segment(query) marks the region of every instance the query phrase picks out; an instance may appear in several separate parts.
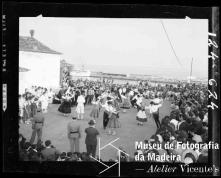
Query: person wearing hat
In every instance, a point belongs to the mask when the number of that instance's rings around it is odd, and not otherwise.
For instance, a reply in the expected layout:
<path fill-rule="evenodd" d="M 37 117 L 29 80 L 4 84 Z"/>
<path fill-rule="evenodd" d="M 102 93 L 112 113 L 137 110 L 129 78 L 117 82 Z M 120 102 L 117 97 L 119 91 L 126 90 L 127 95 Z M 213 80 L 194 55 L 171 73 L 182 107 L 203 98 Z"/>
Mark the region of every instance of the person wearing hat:
<path fill-rule="evenodd" d="M 74 117 L 73 116 L 72 121 L 69 122 L 67 126 L 67 134 L 70 144 L 70 152 L 79 152 L 79 141 L 81 137 L 81 128 L 80 124 L 76 121 L 76 117 Z"/>
<path fill-rule="evenodd" d="M 39 108 L 38 107 L 36 115 L 31 119 L 32 123 L 32 133 L 30 141 L 31 144 L 33 144 L 35 140 L 36 135 L 37 133 L 37 143 L 41 142 L 42 136 L 42 132 L 44 124 L 44 120 L 45 120 L 44 116 L 42 112 L 42 110 L 43 109 Z"/>
<path fill-rule="evenodd" d="M 95 159 L 96 152 L 97 142 L 97 135 L 99 135 L 99 133 L 97 129 L 95 128 L 95 124 L 96 124 L 95 120 L 90 120 L 88 124 L 89 124 L 89 127 L 85 129 L 86 136 L 85 141 L 87 151 L 88 155 L 92 155 Z"/>

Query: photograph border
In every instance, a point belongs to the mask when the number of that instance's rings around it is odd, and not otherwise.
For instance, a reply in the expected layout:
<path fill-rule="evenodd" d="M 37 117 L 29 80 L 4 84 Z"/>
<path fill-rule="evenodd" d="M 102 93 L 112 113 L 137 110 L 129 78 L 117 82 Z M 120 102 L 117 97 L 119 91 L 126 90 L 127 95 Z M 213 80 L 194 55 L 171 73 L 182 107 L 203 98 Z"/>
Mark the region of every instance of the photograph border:
<path fill-rule="evenodd" d="M 219 47 L 219 7 L 204 7 L 171 5 L 143 4 L 103 4 L 47 3 L 25 2 L 21 3 L 17 2 L 3 2 L 2 31 L 2 45 L 3 50 L 2 65 L 2 84 L 7 84 L 7 90 L 4 90 L 7 98 L 2 102 L 6 102 L 6 109 L 2 111 L 3 145 L 3 172 L 14 172 L 48 174 L 69 174 L 90 176 L 91 175 L 98 176 L 99 171 L 104 168 L 96 162 L 72 162 L 44 162 L 40 163 L 34 162 L 26 162 L 18 161 L 18 132 L 19 128 L 18 119 L 18 79 L 19 69 L 18 65 L 19 47 L 19 17 L 36 17 L 40 15 L 44 17 L 72 17 L 121 18 L 170 18 L 183 19 L 187 17 L 195 19 L 208 19 L 208 31 L 217 35 L 208 37 L 212 40 L 216 42 Z M 217 97 L 209 96 L 209 103 L 214 109 L 209 108 L 209 138 L 213 141 L 219 143 L 220 137 L 220 123 L 219 119 L 220 113 L 220 89 L 219 78 L 220 80 L 219 58 L 212 60 L 208 58 L 209 63 L 208 74 L 208 90 L 215 95 L 216 92 Z M 127 163 L 121 163 L 121 176 L 145 176 L 150 175 L 144 172 L 142 173 L 135 171 L 135 168 L 146 168 L 148 164 L 137 162 L 131 162 Z M 220 168 L 220 150 L 210 150 L 208 167 L 214 164 Z M 209 49 L 209 54 L 214 53 L 220 57 L 220 48 L 212 46 L 207 48 Z M 117 176 L 117 167 L 106 172 L 103 176 Z M 153 165 L 159 165 L 163 163 L 153 163 Z M 180 175 L 180 171 L 173 174 Z M 172 176 L 165 173 L 164 176 Z M 150 174 L 153 176 L 159 176 L 156 174 Z M 73 166 L 77 171 L 74 172 Z M 87 171 L 84 170 L 86 165 Z M 196 174 L 187 174 L 190 175 L 198 175 Z M 214 70 L 214 65 L 216 66 Z"/>

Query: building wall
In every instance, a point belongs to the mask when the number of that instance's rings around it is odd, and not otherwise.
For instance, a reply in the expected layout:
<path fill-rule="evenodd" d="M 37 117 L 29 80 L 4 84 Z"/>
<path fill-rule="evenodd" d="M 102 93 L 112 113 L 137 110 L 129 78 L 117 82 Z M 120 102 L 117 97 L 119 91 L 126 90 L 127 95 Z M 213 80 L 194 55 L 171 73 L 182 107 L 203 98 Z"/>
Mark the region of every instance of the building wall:
<path fill-rule="evenodd" d="M 56 54 L 40 53 L 35 52 L 31 52 L 19 51 L 19 66 L 22 67 L 29 69 L 29 71 L 27 72 L 20 72 L 19 79 L 19 84 L 20 86 L 24 86 L 26 87 L 34 85 L 41 86 L 49 88 L 57 88 L 59 87 L 60 75 L 60 62 L 61 56 Z"/>

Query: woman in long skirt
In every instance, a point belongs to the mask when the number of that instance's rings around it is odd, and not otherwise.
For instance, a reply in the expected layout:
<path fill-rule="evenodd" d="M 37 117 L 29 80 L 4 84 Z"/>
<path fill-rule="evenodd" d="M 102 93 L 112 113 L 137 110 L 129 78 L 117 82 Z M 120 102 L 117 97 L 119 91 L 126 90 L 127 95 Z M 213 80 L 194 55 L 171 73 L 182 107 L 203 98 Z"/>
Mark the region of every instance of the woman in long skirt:
<path fill-rule="evenodd" d="M 109 120 L 107 126 L 108 130 L 109 128 L 108 134 L 115 135 L 116 133 L 115 128 L 119 128 L 120 126 L 119 117 L 119 113 L 117 112 L 111 112 L 109 115 Z"/>
<path fill-rule="evenodd" d="M 103 126 L 104 130 L 105 130 L 109 121 L 109 113 L 106 109 L 103 114 Z"/>
<path fill-rule="evenodd" d="M 95 96 L 92 102 L 93 105 L 92 110 L 90 114 L 91 117 L 95 119 L 98 118 L 99 118 L 100 106 L 100 102 L 98 98 L 96 102 L 95 100 Z"/>
<path fill-rule="evenodd" d="M 68 116 L 71 112 L 71 102 L 69 98 L 67 97 L 63 97 L 63 100 L 61 104 L 58 109 L 58 111 L 59 111 L 65 115 L 63 116 Z"/>
<path fill-rule="evenodd" d="M 131 105 L 128 94 L 124 95 L 122 97 L 123 102 L 122 100 L 122 104 L 121 108 L 128 109 L 130 109 Z"/>
<path fill-rule="evenodd" d="M 122 104 L 121 108 L 123 108 L 123 112 L 126 113 L 126 110 L 129 109 L 130 109 L 131 105 L 130 101 L 129 96 L 128 94 L 124 95 L 122 97 Z"/>
<path fill-rule="evenodd" d="M 48 97 L 46 92 L 45 91 L 39 99 L 41 103 L 41 106 L 43 113 L 46 113 L 48 108 L 48 103 L 49 105 L 48 101 Z"/>

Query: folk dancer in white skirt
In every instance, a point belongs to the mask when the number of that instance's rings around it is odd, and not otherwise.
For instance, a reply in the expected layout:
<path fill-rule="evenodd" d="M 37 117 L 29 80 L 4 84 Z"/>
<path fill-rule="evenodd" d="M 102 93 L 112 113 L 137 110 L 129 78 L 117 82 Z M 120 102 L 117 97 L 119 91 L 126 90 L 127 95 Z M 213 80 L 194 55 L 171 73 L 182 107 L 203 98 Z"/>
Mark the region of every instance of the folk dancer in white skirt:
<path fill-rule="evenodd" d="M 143 107 L 139 107 L 138 110 L 138 112 L 136 116 L 137 124 L 138 125 L 143 126 L 143 123 L 146 122 L 147 122 L 147 117 L 145 109 L 145 107 L 141 106 Z"/>
<path fill-rule="evenodd" d="M 121 108 L 123 108 L 123 112 L 126 113 L 126 110 L 129 109 L 130 109 L 131 105 L 129 97 L 129 95 L 127 92 L 126 94 L 122 94 L 121 96 L 122 100 L 122 104 Z"/>
<path fill-rule="evenodd" d="M 83 119 L 84 111 L 84 105 L 85 101 L 84 92 L 83 92 L 78 96 L 77 101 L 77 105 L 76 109 L 77 115 L 77 119 L 83 120 L 81 119 Z"/>

